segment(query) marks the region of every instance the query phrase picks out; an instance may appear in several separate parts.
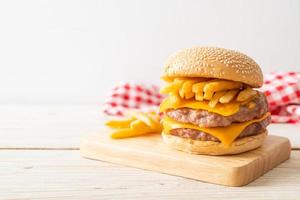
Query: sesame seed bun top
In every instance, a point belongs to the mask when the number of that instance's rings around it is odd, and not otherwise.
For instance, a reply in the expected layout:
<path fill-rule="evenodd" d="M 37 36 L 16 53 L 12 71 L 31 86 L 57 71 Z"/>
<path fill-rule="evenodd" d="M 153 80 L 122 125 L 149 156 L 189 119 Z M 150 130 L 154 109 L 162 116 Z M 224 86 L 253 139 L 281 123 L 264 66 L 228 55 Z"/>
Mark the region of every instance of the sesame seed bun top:
<path fill-rule="evenodd" d="M 186 49 L 178 52 L 169 58 L 164 67 L 163 77 L 197 77 L 214 78 L 223 79 L 241 82 L 249 85 L 253 87 L 261 87 L 263 83 L 263 77 L 262 72 L 258 64 L 254 60 L 242 53 L 235 51 L 222 48 L 212 47 L 196 47 L 192 48 Z"/>

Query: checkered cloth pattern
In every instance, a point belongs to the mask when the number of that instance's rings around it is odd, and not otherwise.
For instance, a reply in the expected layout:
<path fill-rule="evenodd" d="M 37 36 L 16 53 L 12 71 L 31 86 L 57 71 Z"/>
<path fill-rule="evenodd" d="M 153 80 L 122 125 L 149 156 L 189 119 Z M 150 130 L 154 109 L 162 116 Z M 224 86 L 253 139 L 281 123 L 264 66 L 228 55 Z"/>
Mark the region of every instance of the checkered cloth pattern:
<path fill-rule="evenodd" d="M 126 83 L 121 83 L 110 91 L 104 104 L 104 113 L 108 115 L 123 116 L 125 111 L 129 109 L 134 110 L 148 112 L 157 112 L 158 108 L 164 97 L 159 92 L 159 87 L 155 85 L 136 84 Z"/>
<path fill-rule="evenodd" d="M 272 122 L 277 123 L 293 123 L 300 122 L 300 72 L 275 72 L 277 73 L 266 74 L 264 84 L 261 89 L 265 94 L 267 98 L 269 104 L 269 108 L 272 114 Z"/>
<path fill-rule="evenodd" d="M 265 93 L 269 104 L 269 108 L 272 114 L 272 122 L 277 123 L 293 123 L 300 122 L 300 73 L 296 72 L 277 72 L 275 73 L 265 75 L 265 79 L 264 86 L 259 90 Z M 129 109 L 134 110 L 147 112 L 148 111 L 158 112 L 158 107 L 164 97 L 163 95 L 159 94 L 159 86 L 154 85 L 124 83 L 118 85 L 110 91 L 105 101 L 103 108 L 104 113 L 108 115 L 119 116 L 123 116 L 125 111 Z"/>

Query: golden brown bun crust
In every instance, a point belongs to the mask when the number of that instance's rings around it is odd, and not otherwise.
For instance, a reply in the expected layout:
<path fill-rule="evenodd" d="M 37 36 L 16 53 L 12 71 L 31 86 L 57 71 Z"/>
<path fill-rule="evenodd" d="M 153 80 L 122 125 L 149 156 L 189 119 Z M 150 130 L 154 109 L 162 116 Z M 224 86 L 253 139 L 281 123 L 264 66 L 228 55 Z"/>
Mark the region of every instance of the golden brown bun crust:
<path fill-rule="evenodd" d="M 166 63 L 164 68 L 163 77 L 199 77 L 214 78 L 223 79 L 241 82 L 249 85 L 253 87 L 261 87 L 263 83 L 263 77 L 262 72 L 258 64 L 254 60 L 242 53 L 235 51 L 222 48 L 212 47 L 195 47 L 193 48 L 185 49 L 177 53 L 170 57 Z"/>
<path fill-rule="evenodd" d="M 267 135 L 267 131 L 265 132 L 257 135 L 245 137 L 234 141 L 230 147 L 227 147 L 223 144 L 219 142 L 209 141 L 201 141 L 183 138 L 176 136 L 175 136 L 168 134 L 162 133 L 162 137 L 164 142 L 169 146 L 172 148 L 189 153 L 193 154 L 216 155 L 228 155 L 242 153 L 257 148 L 262 145 L 263 142 Z"/>

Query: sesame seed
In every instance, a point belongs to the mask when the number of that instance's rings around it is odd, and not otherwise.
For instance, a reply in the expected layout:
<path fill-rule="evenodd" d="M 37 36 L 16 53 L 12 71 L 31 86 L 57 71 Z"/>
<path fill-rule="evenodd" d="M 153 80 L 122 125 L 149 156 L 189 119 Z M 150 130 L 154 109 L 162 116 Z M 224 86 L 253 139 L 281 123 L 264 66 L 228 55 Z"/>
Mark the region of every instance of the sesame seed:
<path fill-rule="evenodd" d="M 168 60 L 166 66 L 164 70 L 164 75 L 169 76 L 203 76 L 207 77 L 216 78 L 231 78 L 234 80 L 243 82 L 247 84 L 253 85 L 255 87 L 262 85 L 262 73 L 257 63 L 252 59 L 244 54 L 237 51 L 214 47 L 195 47 L 193 48 L 185 49 L 171 56 Z M 220 70 L 220 67 L 224 67 L 229 69 Z M 194 72 L 200 73 L 198 75 Z"/>

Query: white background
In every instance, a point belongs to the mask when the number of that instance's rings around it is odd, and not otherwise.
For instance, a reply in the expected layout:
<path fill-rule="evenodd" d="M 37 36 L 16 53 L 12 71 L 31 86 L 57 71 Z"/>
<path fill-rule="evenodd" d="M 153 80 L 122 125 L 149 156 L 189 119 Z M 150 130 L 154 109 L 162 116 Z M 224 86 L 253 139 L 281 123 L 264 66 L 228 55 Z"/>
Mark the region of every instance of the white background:
<path fill-rule="evenodd" d="M 175 51 L 188 47 L 200 45 L 211 46 L 217 46 L 239 50 L 251 56 L 260 64 L 264 72 L 283 70 L 300 70 L 300 1 L 294 0 L 284 0 L 280 1 L 270 0 L 228 0 L 209 0 L 205 1 L 195 0 L 136 1 L 130 0 L 108 1 L 0 1 L 0 2 L 0 103 L 100 103 L 103 99 L 103 94 L 111 87 L 120 81 L 133 81 L 159 83 L 159 78 L 162 66 L 167 57 Z"/>

